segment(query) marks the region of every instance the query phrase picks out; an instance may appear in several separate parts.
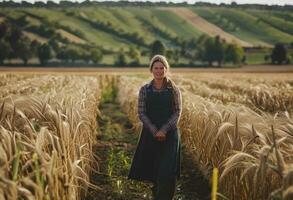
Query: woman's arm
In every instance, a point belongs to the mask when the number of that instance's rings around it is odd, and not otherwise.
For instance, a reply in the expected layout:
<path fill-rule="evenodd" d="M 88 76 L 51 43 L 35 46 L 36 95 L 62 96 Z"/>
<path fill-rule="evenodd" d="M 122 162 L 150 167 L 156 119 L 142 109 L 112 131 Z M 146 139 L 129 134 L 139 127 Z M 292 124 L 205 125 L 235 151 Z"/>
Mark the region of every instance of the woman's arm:
<path fill-rule="evenodd" d="M 177 127 L 177 124 L 181 115 L 182 107 L 182 98 L 181 93 L 179 89 L 180 88 L 175 87 L 174 90 L 174 103 L 175 108 L 174 112 L 170 118 L 160 129 L 163 133 L 167 134 L 167 132 Z"/>
<path fill-rule="evenodd" d="M 149 129 L 151 133 L 155 136 L 155 135 L 157 131 L 157 127 L 155 125 L 151 123 L 150 119 L 147 117 L 146 112 L 146 88 L 144 87 L 142 87 L 139 92 L 138 105 L 138 114 L 139 118 L 142 122 L 145 127 Z"/>

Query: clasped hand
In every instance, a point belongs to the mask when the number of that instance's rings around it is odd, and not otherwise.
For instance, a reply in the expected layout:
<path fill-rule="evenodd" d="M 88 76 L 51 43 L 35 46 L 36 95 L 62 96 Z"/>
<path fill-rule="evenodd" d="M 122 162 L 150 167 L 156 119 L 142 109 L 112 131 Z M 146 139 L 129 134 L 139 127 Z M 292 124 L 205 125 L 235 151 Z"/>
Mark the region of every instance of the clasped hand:
<path fill-rule="evenodd" d="M 166 139 L 166 134 L 162 131 L 158 131 L 155 136 L 155 139 L 159 141 L 165 141 Z"/>

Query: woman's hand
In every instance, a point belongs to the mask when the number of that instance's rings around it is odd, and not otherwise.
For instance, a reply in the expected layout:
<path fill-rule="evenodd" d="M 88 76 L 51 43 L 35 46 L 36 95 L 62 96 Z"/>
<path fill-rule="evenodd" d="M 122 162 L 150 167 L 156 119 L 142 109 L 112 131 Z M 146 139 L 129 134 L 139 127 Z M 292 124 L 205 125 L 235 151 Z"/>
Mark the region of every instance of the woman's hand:
<path fill-rule="evenodd" d="M 157 139 L 155 140 L 161 141 L 165 141 L 166 139 L 166 134 L 162 131 L 158 131 L 156 134 L 155 138 Z"/>

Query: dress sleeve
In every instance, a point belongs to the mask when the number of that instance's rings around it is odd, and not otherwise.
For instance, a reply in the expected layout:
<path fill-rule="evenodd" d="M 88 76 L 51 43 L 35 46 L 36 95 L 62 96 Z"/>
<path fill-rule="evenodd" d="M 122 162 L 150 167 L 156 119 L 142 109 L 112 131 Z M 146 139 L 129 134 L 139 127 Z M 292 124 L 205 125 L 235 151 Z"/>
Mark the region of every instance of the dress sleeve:
<path fill-rule="evenodd" d="M 181 93 L 179 89 L 180 88 L 175 87 L 174 90 L 174 112 L 169 119 L 160 129 L 160 131 L 164 132 L 166 135 L 168 131 L 169 131 L 176 128 L 181 115 L 182 109 L 182 98 Z"/>
<path fill-rule="evenodd" d="M 157 127 L 153 124 L 152 124 L 150 120 L 146 114 L 146 88 L 145 86 L 141 88 L 139 92 L 138 105 L 138 114 L 139 118 L 142 122 L 145 127 L 154 135 L 155 135 L 157 131 Z"/>

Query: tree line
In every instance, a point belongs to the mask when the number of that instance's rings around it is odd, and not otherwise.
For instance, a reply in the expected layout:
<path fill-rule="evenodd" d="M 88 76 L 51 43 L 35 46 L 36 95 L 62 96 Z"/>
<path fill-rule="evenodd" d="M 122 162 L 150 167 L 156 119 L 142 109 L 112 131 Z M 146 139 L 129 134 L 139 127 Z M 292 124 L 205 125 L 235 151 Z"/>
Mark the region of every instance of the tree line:
<path fill-rule="evenodd" d="M 180 56 L 186 57 L 193 61 L 198 61 L 207 62 L 208 66 L 213 66 L 215 63 L 219 68 L 225 63 L 232 63 L 233 65 L 237 65 L 246 64 L 246 58 L 244 50 L 241 46 L 235 43 L 227 43 L 218 36 L 214 37 L 210 37 L 206 35 L 203 35 L 197 39 L 199 40 L 192 40 L 187 44 L 181 46 L 181 48 L 174 51 L 167 49 L 161 41 L 157 40 L 152 44 L 151 55 L 160 54 L 166 55 L 170 59 L 175 63 L 178 62 Z M 281 43 L 277 43 L 272 50 L 270 54 L 265 56 L 264 60 L 269 61 L 273 64 L 290 64 L 290 59 L 288 55 L 287 49 L 285 45 Z"/>
<path fill-rule="evenodd" d="M 98 48 L 85 46 L 80 45 L 80 47 L 74 45 L 70 45 L 66 39 L 59 34 L 52 34 L 48 42 L 41 43 L 36 40 L 32 40 L 24 35 L 21 29 L 16 25 L 4 22 L 0 24 L 0 64 L 3 64 L 4 60 L 7 60 L 17 58 L 22 60 L 24 65 L 26 65 L 29 59 L 32 58 L 37 57 L 41 65 L 46 65 L 50 59 L 55 58 L 62 60 L 66 62 L 73 62 L 77 60 L 83 60 L 88 63 L 90 62 L 97 63 L 102 60 L 102 52 Z"/>
<path fill-rule="evenodd" d="M 151 57 L 156 54 L 164 54 L 173 64 L 184 65 L 178 61 L 181 57 L 189 60 L 188 66 L 193 66 L 196 60 L 209 66 L 215 65 L 219 67 L 228 63 L 235 65 L 246 64 L 246 57 L 244 54 L 244 49 L 236 43 L 228 44 L 218 36 L 212 37 L 205 35 L 203 35 L 197 39 L 183 40 L 178 41 L 175 46 L 167 48 L 163 41 L 157 40 L 148 45 L 142 50 L 140 45 L 138 46 L 130 46 L 128 50 L 122 49 L 117 53 L 113 63 L 113 65 L 122 66 L 137 66 L 141 64 L 141 56 L 147 56 Z M 88 64 L 101 64 L 101 61 L 106 52 L 95 46 L 91 46 L 87 44 L 72 44 L 65 38 L 64 38 L 59 34 L 52 32 L 48 41 L 43 43 L 41 43 L 35 40 L 32 41 L 24 35 L 21 29 L 16 25 L 4 22 L 0 24 L 0 64 L 4 64 L 4 60 L 7 60 L 15 58 L 21 59 L 25 66 L 30 58 L 38 58 L 41 65 L 46 65 L 51 59 L 57 59 L 62 62 L 68 63 L 72 63 L 78 60 Z M 266 56 L 265 60 L 275 64 L 290 63 L 286 46 L 279 43 L 275 45 L 275 46 L 270 55 Z M 107 52 L 113 54 L 114 52 Z"/>
<path fill-rule="evenodd" d="M 26 1 L 16 2 L 11 0 L 9 1 L 4 1 L 0 2 L 0 7 L 44 7 L 49 8 L 60 7 L 66 8 L 71 7 L 106 6 L 112 7 L 113 6 L 121 7 L 126 6 L 140 6 L 155 7 L 159 6 L 170 7 L 185 7 L 196 6 L 219 7 L 235 8 L 250 9 L 255 9 L 278 10 L 289 10 L 289 11 L 293 9 L 293 5 L 286 5 L 282 6 L 278 5 L 273 5 L 251 4 L 238 4 L 235 2 L 227 3 L 213 4 L 215 3 L 202 2 L 188 3 L 187 1 L 183 2 L 173 3 L 175 2 L 166 2 L 162 1 L 156 2 L 144 1 L 146 2 L 136 1 L 103 1 L 99 2 L 95 1 L 85 0 L 81 2 L 74 2 L 62 0 L 58 3 L 51 0 L 47 1 L 46 3 L 42 1 L 36 1 L 33 3 Z"/>

